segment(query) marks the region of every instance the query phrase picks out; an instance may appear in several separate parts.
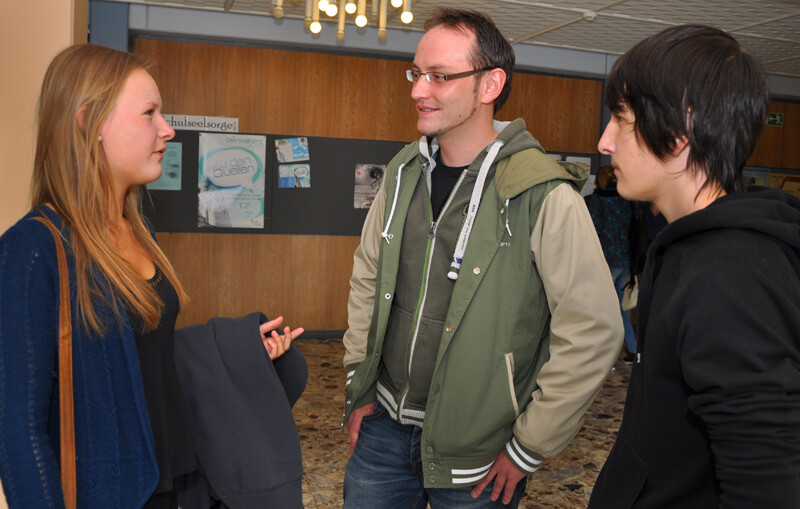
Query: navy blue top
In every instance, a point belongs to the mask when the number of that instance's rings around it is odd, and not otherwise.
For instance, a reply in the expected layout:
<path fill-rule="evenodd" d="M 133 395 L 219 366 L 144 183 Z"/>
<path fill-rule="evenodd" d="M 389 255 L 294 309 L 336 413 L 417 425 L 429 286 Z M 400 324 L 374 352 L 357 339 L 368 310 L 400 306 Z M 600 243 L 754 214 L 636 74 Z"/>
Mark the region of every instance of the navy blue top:
<path fill-rule="evenodd" d="M 126 313 L 121 311 L 122 323 L 117 325 L 111 304 L 114 300 L 104 280 L 100 277 L 102 297 L 95 298 L 94 304 L 106 331 L 102 337 L 93 336 L 83 329 L 77 314 L 74 258 L 69 247 L 70 231 L 52 210 L 42 207 L 43 212 L 33 211 L 0 236 L 0 475 L 9 506 L 29 509 L 64 506 L 59 471 L 58 351 L 57 344 L 59 299 L 57 262 L 53 237 L 45 225 L 30 218 L 44 214 L 65 234 L 72 302 L 74 394 L 78 486 L 77 499 L 79 507 L 139 508 L 149 497 L 158 483 L 158 472 L 135 340 Z"/>

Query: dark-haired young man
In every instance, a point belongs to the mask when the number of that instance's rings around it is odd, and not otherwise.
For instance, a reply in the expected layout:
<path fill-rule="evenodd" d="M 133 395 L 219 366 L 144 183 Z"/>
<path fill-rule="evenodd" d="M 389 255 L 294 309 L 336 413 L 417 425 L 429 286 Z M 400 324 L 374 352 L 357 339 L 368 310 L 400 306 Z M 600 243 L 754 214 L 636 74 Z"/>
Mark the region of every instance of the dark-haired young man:
<path fill-rule="evenodd" d="M 463 508 L 516 507 L 525 489 L 525 476 L 534 472 L 542 460 L 559 452 L 579 430 L 584 414 L 617 358 L 623 335 L 614 288 L 597 236 L 578 190 L 587 176 L 575 166 L 554 163 L 525 128 L 523 120 L 493 124 L 493 116 L 508 96 L 514 62 L 514 51 L 488 16 L 471 11 L 438 8 L 429 20 L 407 75 L 418 114 L 417 126 L 423 138 L 400 152 L 388 166 L 383 184 L 368 214 L 354 262 L 349 303 L 349 328 L 344 338 L 348 379 L 345 418 L 353 453 L 345 471 L 344 508 Z"/>
<path fill-rule="evenodd" d="M 669 223 L 650 246 L 639 292 L 637 360 L 632 370 L 624 414 L 618 438 L 595 485 L 590 502 L 590 508 L 800 508 L 800 200 L 776 189 L 742 189 L 741 171 L 765 122 L 769 104 L 766 76 L 758 62 L 725 32 L 709 27 L 692 25 L 669 28 L 639 43 L 615 64 L 608 81 L 606 104 L 614 114 L 597 147 L 612 158 L 620 195 L 632 200 L 650 201 Z"/>

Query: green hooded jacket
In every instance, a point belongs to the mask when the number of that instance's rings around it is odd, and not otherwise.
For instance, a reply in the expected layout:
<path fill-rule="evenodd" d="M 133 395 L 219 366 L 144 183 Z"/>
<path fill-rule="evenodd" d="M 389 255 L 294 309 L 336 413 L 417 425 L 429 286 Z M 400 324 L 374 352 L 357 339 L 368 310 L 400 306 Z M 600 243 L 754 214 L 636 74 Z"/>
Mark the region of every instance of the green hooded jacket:
<path fill-rule="evenodd" d="M 366 221 L 351 280 L 350 327 L 345 337 L 348 378 L 345 421 L 352 410 L 379 400 L 398 422 L 422 426 L 422 457 L 426 486 L 440 488 L 469 486 L 481 481 L 502 449 L 521 471 L 533 473 L 543 459 L 560 451 L 579 428 L 583 414 L 606 377 L 621 345 L 622 331 L 616 296 L 607 266 L 578 189 L 586 179 L 586 172 L 574 164 L 554 162 L 527 131 L 521 119 L 504 125 L 496 140 L 475 159 L 466 173 L 472 185 L 483 166 L 487 180 L 473 219 L 466 213 L 463 223 L 473 222 L 462 255 L 435 247 L 438 239 L 449 236 L 448 248 L 459 228 L 457 220 L 440 232 L 433 223 L 406 220 L 420 196 L 420 183 L 428 180 L 436 143 L 424 139 L 405 148 L 389 163 L 381 190 Z M 416 327 L 424 316 L 428 298 L 435 302 L 450 298 L 431 339 L 431 327 Z M 460 270 L 450 288 L 442 289 L 442 264 L 453 258 L 460 259 Z M 410 253 L 403 236 L 414 237 L 414 251 L 419 251 L 419 268 L 403 259 Z M 553 391 L 543 395 L 541 375 L 549 364 Z M 409 338 L 401 350 L 387 349 L 387 336 Z M 396 295 L 412 295 L 416 290 L 415 302 L 402 302 L 403 313 L 397 311 Z M 554 266 L 544 278 L 537 250 Z M 559 332 L 554 336 L 552 317 L 557 310 Z M 415 394 L 409 390 L 420 377 L 425 381 Z M 540 219 L 546 200 L 548 217 Z M 552 236 L 542 250 L 536 246 Z"/>

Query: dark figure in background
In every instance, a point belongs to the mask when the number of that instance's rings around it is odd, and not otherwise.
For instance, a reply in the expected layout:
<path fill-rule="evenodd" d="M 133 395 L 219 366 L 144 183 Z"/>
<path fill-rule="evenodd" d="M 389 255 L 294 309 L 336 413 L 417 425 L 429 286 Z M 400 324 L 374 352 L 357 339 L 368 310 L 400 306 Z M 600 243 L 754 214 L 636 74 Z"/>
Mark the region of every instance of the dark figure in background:
<path fill-rule="evenodd" d="M 639 292 L 637 360 L 632 367 L 623 420 L 614 446 L 596 482 L 589 508 L 800 508 L 800 199 L 776 189 L 743 190 L 741 172 L 763 127 L 770 103 L 766 76 L 760 64 L 730 35 L 712 27 L 688 25 L 668 28 L 640 42 L 618 60 L 609 76 L 606 103 L 613 115 L 599 143 L 600 152 L 610 155 L 622 197 L 652 203 L 668 222 L 649 248 Z"/>
<path fill-rule="evenodd" d="M 616 179 L 611 166 L 601 166 L 597 172 L 594 192 L 584 198 L 602 246 L 604 255 L 609 267 L 617 294 L 624 328 L 626 353 L 625 362 L 629 364 L 633 362 L 636 346 L 636 340 L 631 318 L 631 309 L 623 310 L 623 297 L 625 288 L 634 284 L 633 276 L 638 274 L 636 260 L 639 233 L 638 228 L 639 222 L 636 204 L 620 196 L 616 189 Z"/>

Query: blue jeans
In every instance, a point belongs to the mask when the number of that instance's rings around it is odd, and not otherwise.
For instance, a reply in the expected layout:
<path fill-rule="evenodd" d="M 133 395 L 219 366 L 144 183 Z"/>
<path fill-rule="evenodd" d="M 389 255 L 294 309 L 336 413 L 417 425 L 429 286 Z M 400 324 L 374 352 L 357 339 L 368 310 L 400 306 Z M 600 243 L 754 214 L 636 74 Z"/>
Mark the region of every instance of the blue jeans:
<path fill-rule="evenodd" d="M 630 310 L 626 311 L 622 309 L 622 301 L 625 287 L 629 281 L 630 277 L 629 269 L 625 268 L 611 268 L 611 274 L 618 297 L 623 324 L 625 341 L 628 351 L 632 353 L 636 352 L 636 340 L 633 327 L 630 318 Z"/>
<path fill-rule="evenodd" d="M 422 431 L 421 427 L 400 424 L 392 420 L 385 408 L 376 402 L 375 412 L 363 419 L 356 448 L 346 466 L 344 485 L 344 509 L 425 509 L 430 502 L 431 509 L 459 508 L 470 509 L 508 508 L 516 509 L 525 491 L 527 478 L 523 478 L 517 485 L 512 501 L 509 505 L 502 504 L 502 494 L 496 502 L 490 499 L 493 483 L 489 484 L 478 499 L 473 499 L 471 495 L 472 487 L 448 489 L 425 489 L 421 461 L 420 442 Z"/>

